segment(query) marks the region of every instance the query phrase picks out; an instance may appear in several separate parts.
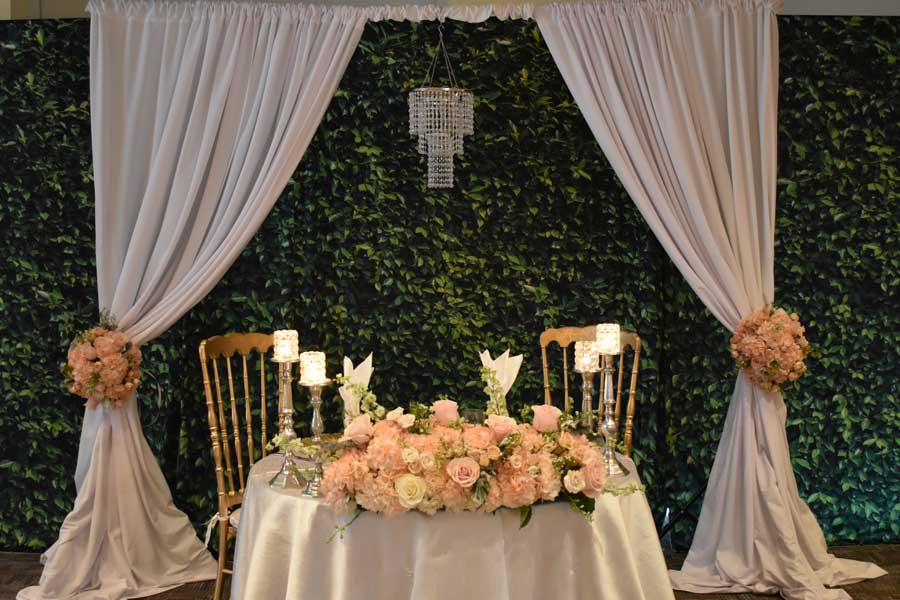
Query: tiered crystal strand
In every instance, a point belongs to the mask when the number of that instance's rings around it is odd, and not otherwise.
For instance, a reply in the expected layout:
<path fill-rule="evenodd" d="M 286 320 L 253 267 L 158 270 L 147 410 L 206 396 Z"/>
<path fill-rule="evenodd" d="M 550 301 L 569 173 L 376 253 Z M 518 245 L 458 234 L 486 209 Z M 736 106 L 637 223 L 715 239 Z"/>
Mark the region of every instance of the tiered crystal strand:
<path fill-rule="evenodd" d="M 441 25 L 439 44 L 426 78 L 426 85 L 415 89 L 409 95 L 410 134 L 418 136 L 418 152 L 428 156 L 428 170 L 427 179 L 429 188 L 449 188 L 453 186 L 454 166 L 452 157 L 463 153 L 464 142 L 463 137 L 474 133 L 474 98 L 471 92 L 458 87 L 450 65 L 443 39 Z M 437 60 L 442 54 L 450 79 L 451 87 L 430 86 Z"/>

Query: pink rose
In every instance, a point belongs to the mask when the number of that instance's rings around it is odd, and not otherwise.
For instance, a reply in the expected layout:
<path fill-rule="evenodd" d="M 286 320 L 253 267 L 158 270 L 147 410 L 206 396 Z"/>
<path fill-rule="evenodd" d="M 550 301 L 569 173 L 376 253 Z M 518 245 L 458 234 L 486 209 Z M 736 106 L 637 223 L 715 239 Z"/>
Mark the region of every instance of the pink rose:
<path fill-rule="evenodd" d="M 492 414 L 487 417 L 485 424 L 492 432 L 496 441 L 499 443 L 510 433 L 516 430 L 517 424 L 513 418 L 506 416 L 494 415 Z"/>
<path fill-rule="evenodd" d="M 449 400 L 439 400 L 433 403 L 434 414 L 437 421 L 443 425 L 447 425 L 451 422 L 459 419 L 458 409 L 458 405 L 455 401 Z"/>
<path fill-rule="evenodd" d="M 480 466 L 475 460 L 469 457 L 462 457 L 453 459 L 447 463 L 446 470 L 451 479 L 463 488 L 469 488 L 474 485 L 480 475 Z"/>
<path fill-rule="evenodd" d="M 358 445 L 365 445 L 374 434 L 374 428 L 371 422 L 370 416 L 366 413 L 355 418 L 347 427 L 344 432 L 344 438 L 352 441 Z"/>
<path fill-rule="evenodd" d="M 595 459 L 589 461 L 581 470 L 584 476 L 585 485 L 584 490 L 585 495 L 593 498 L 600 494 L 606 482 L 606 471 L 605 464 L 602 459 Z"/>
<path fill-rule="evenodd" d="M 563 414 L 561 410 L 554 406 L 545 404 L 546 405 L 537 405 L 532 407 L 534 413 L 533 426 L 538 432 L 545 433 L 557 431 L 559 427 L 559 417 Z"/>

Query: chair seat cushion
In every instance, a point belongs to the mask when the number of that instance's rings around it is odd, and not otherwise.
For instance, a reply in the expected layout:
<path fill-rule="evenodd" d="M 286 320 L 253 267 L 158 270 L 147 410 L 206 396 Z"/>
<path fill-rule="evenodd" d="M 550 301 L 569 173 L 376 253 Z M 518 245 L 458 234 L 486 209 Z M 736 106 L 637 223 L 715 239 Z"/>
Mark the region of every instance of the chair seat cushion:
<path fill-rule="evenodd" d="M 229 515 L 229 524 L 235 529 L 239 529 L 240 515 L 241 508 L 240 507 L 232 511 Z"/>

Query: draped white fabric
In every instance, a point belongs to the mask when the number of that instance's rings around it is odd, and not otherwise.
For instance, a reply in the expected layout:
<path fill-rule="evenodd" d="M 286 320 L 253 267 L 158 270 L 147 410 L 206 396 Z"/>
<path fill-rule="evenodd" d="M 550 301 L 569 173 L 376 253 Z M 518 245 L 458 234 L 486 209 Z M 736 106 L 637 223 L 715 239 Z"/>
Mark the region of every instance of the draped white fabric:
<path fill-rule="evenodd" d="M 254 235 L 289 179 L 313 135 L 360 38 L 367 18 L 362 10 L 317 8 L 292 5 L 209 2 L 144 2 L 137 0 L 93 0 L 91 4 L 91 96 L 99 299 L 138 345 L 158 336 L 208 293 Z M 215 578 L 215 565 L 184 514 L 173 505 L 169 488 L 143 435 L 133 396 L 120 411 L 86 410 L 76 474 L 77 498 L 61 529 L 58 541 L 47 551 L 40 586 L 20 591 L 19 599 L 43 598 L 112 599 L 150 595 L 189 581 Z"/>
<path fill-rule="evenodd" d="M 778 0 L 597 0 L 593 2 L 430 2 L 388 0 L 381 6 L 348 0 L 352 6 L 242 0 L 91 0 L 91 87 L 99 299 L 138 343 L 149 341 L 167 329 L 214 286 L 262 223 L 302 156 L 358 42 L 366 20 L 535 18 L 567 83 L 610 162 L 669 255 L 710 310 L 730 330 L 753 309 L 773 300 Z M 836 559 L 827 554 L 822 533 L 796 488 L 785 431 L 785 406 L 780 395 L 763 393 L 739 376 L 712 471 L 695 540 L 683 570 L 670 574 L 677 588 L 699 591 L 778 591 L 788 599 L 847 599 L 845 592 L 823 588 L 885 573 L 874 565 Z M 76 475 L 79 493 L 56 542 L 47 552 L 40 586 L 20 591 L 19 598 L 115 599 L 145 595 L 214 575 L 213 564 L 185 516 L 173 506 L 169 489 L 143 436 L 133 397 L 121 411 L 86 410 Z"/>
<path fill-rule="evenodd" d="M 615 171 L 670 257 L 711 312 L 731 331 L 752 310 L 774 301 L 774 217 L 775 213 L 778 58 L 776 2 L 764 0 L 687 1 L 550 5 L 535 10 L 535 19 L 566 82 Z M 845 591 L 824 589 L 884 574 L 876 565 L 837 559 L 827 553 L 823 534 L 806 504 L 800 499 L 791 465 L 785 429 L 786 411 L 781 395 L 763 392 L 739 375 L 710 477 L 693 545 L 682 570 L 670 572 L 674 588 L 698 592 L 778 592 L 788 600 L 849 599 Z"/>

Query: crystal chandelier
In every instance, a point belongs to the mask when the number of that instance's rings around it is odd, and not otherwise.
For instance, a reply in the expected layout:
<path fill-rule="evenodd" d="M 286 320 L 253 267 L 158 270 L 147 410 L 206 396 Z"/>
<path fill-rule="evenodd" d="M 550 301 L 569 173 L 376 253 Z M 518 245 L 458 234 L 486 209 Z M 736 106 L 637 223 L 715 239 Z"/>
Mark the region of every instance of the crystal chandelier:
<path fill-rule="evenodd" d="M 439 24 L 439 40 L 434 57 L 426 75 L 424 85 L 411 91 L 409 97 L 410 134 L 418 136 L 418 152 L 428 156 L 427 184 L 429 188 L 449 188 L 453 186 L 453 155 L 463 153 L 463 136 L 473 134 L 473 93 L 458 87 L 443 40 L 443 24 Z M 450 80 L 450 87 L 434 87 L 432 83 L 439 56 L 443 56 Z"/>

